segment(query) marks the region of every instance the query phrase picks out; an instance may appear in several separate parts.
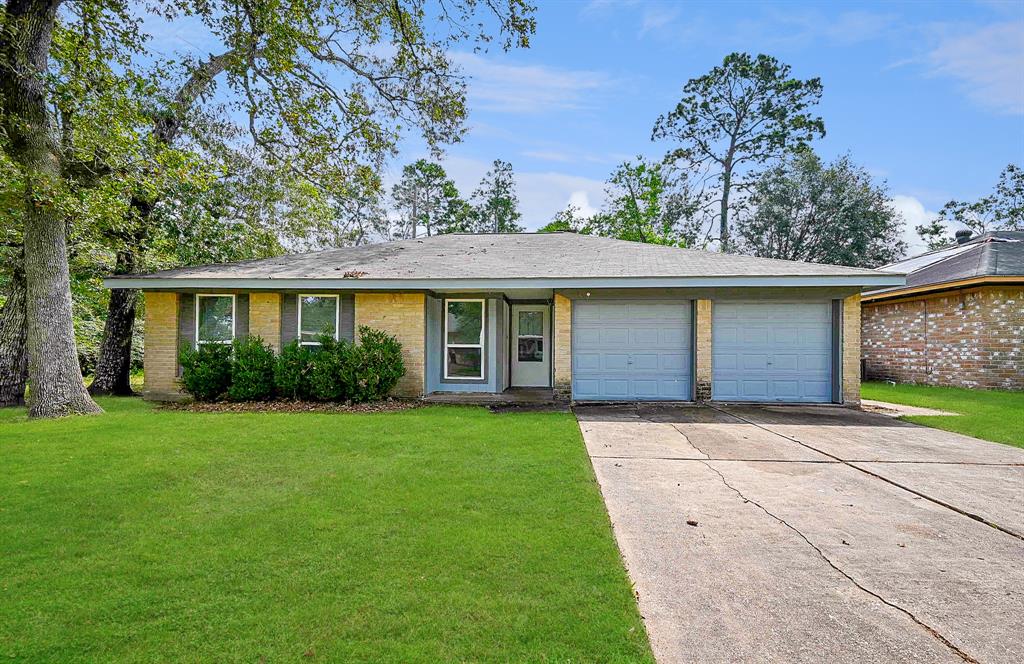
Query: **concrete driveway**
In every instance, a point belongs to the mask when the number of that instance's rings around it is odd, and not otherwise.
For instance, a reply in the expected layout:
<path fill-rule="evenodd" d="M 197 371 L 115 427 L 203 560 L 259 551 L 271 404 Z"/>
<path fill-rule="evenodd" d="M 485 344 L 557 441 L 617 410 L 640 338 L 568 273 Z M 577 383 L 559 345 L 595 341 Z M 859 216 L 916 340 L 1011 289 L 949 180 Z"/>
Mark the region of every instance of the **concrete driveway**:
<path fill-rule="evenodd" d="M 657 657 L 662 662 L 762 661 L 803 662 L 1024 662 L 1024 450 L 909 424 L 883 416 L 835 407 L 675 406 L 577 407 L 576 412 Z"/>

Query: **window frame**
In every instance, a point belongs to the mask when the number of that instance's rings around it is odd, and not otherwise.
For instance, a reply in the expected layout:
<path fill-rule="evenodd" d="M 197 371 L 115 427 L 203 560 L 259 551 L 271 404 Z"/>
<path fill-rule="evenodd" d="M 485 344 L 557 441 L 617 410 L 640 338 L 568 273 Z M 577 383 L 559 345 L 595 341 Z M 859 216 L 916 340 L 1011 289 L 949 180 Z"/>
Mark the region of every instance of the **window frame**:
<path fill-rule="evenodd" d="M 306 297 L 327 298 L 332 298 L 335 302 L 335 325 L 334 338 L 337 342 L 340 338 L 340 317 L 341 311 L 340 298 L 340 294 L 324 293 L 301 293 L 296 295 L 297 311 L 297 338 L 300 346 L 313 346 L 318 347 L 322 345 L 320 341 L 303 341 L 302 320 L 302 299 Z"/>
<path fill-rule="evenodd" d="M 442 358 L 444 379 L 452 381 L 480 381 L 485 379 L 486 372 L 485 355 L 487 316 L 486 298 L 445 298 L 443 302 L 443 353 Z M 449 320 L 448 305 L 453 302 L 472 302 L 481 304 L 481 322 L 479 344 L 467 344 L 463 343 L 449 344 L 448 339 L 448 324 Z M 476 376 L 449 376 L 448 353 L 448 348 L 480 348 L 480 374 Z"/>
<path fill-rule="evenodd" d="M 236 336 L 237 298 L 237 294 L 231 293 L 197 293 L 195 296 L 195 325 L 194 348 L 198 350 L 199 346 L 203 343 L 207 344 L 228 345 L 232 344 Z M 201 298 L 219 298 L 221 297 L 230 297 L 232 302 L 231 313 L 231 339 L 218 341 L 201 341 L 199 336 L 200 324 L 200 302 Z"/>

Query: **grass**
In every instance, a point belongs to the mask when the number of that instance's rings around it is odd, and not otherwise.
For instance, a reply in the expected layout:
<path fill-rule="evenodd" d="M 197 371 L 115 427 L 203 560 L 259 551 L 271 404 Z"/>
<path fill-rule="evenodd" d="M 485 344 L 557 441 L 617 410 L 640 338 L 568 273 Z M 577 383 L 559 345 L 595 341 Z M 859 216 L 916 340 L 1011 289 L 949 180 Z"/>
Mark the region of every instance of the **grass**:
<path fill-rule="evenodd" d="M 959 413 L 959 416 L 909 416 L 902 419 L 920 424 L 1024 448 L 1024 393 L 1020 392 L 975 390 L 958 388 L 870 382 L 862 385 L 861 393 L 863 398 L 937 409 Z"/>
<path fill-rule="evenodd" d="M 651 661 L 649 646 L 575 420 L 566 413 L 493 414 L 479 408 L 435 407 L 383 414 L 206 414 L 155 410 L 136 399 L 101 399 L 106 415 L 51 421 L 26 421 L 22 410 L 0 411 L 0 657 L 15 661 Z"/>

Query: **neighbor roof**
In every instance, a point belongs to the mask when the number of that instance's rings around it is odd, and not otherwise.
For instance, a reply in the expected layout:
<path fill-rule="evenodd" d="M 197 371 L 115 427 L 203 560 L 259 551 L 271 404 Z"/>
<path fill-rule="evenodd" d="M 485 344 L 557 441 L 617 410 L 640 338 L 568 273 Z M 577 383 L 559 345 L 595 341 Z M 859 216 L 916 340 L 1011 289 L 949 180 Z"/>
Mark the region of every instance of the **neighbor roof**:
<path fill-rule="evenodd" d="M 240 262 L 173 269 L 141 275 L 120 275 L 104 280 L 112 288 L 234 287 L 241 288 L 302 288 L 314 285 L 326 288 L 438 288 L 484 282 L 489 287 L 579 287 L 608 285 L 717 285 L 741 285 L 763 283 L 767 285 L 902 285 L 902 275 L 857 268 L 770 259 L 652 245 L 572 233 L 450 234 Z"/>
<path fill-rule="evenodd" d="M 995 281 L 1018 278 L 1024 282 L 1024 231 L 996 231 L 983 234 L 962 244 L 945 247 L 879 268 L 884 271 L 895 271 L 907 274 L 905 286 L 873 290 L 864 296 L 890 296 L 910 290 L 921 291 L 948 288 L 952 284 L 968 281 L 972 283 L 986 280 Z"/>

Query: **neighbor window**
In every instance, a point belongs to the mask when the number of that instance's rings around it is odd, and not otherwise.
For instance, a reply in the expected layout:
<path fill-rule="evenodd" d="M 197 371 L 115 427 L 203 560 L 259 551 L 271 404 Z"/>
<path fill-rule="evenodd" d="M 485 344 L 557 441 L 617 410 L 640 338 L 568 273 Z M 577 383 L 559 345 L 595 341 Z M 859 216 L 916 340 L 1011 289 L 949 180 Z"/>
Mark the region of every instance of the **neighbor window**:
<path fill-rule="evenodd" d="M 445 358 L 444 375 L 446 379 L 483 379 L 484 300 L 460 300 L 445 300 Z"/>
<path fill-rule="evenodd" d="M 319 336 L 324 335 L 338 339 L 339 295 L 299 295 L 298 318 L 300 345 L 320 345 Z"/>
<path fill-rule="evenodd" d="M 235 295 L 215 295 L 197 294 L 196 299 L 196 345 L 213 343 L 218 344 L 230 344 L 234 337 Z"/>

